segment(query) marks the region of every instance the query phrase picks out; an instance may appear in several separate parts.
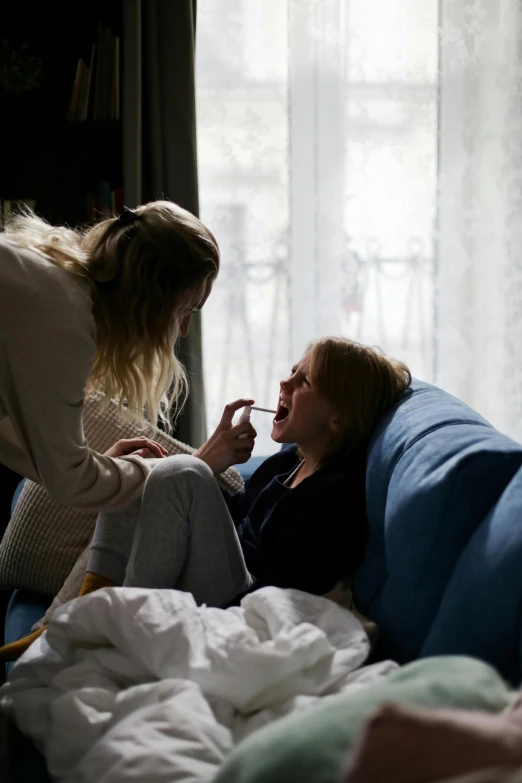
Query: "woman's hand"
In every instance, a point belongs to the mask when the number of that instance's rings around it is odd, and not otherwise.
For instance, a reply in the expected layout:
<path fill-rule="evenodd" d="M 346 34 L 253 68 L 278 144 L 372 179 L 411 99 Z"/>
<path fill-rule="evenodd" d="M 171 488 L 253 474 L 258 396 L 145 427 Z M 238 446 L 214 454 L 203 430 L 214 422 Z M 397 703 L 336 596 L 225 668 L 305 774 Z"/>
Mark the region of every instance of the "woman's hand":
<path fill-rule="evenodd" d="M 144 436 L 128 439 L 122 439 L 105 452 L 104 456 L 115 458 L 131 455 L 145 458 L 150 457 L 164 458 L 168 454 L 167 450 L 158 443 Z"/>
<path fill-rule="evenodd" d="M 253 404 L 254 400 L 240 399 L 226 405 L 220 423 L 212 436 L 201 447 L 194 455 L 204 461 L 213 471 L 214 475 L 218 475 L 234 464 L 247 462 L 251 455 L 257 433 L 249 421 L 243 422 L 235 426 L 231 425 L 234 415 L 239 409 Z"/>

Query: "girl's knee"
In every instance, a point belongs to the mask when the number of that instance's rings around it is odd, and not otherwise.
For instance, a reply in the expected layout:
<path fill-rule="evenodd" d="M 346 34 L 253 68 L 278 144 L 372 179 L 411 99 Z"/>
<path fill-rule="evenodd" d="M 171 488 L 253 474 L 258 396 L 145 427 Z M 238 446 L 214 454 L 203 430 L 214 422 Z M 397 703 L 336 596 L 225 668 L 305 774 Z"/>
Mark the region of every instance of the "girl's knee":
<path fill-rule="evenodd" d="M 199 483 L 210 479 L 215 480 L 212 472 L 208 465 L 201 460 L 190 455 L 177 455 L 166 457 L 158 461 L 154 467 L 149 477 L 148 482 L 153 481 L 173 480 L 183 478 L 187 481 L 191 481 Z"/>

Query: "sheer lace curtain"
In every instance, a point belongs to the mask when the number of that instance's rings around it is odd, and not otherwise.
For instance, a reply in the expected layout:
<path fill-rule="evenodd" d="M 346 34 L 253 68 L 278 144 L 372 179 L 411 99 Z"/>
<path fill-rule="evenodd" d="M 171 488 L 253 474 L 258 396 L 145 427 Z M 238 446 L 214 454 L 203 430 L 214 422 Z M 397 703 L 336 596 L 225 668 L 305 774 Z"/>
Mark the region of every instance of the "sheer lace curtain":
<path fill-rule="evenodd" d="M 272 0 L 199 0 L 196 55 L 198 142 L 201 216 L 216 233 L 222 249 L 222 273 L 204 312 L 204 363 L 209 426 L 214 426 L 226 401 L 251 394 L 261 406 L 275 407 L 279 382 L 312 338 L 326 334 L 341 334 L 376 345 L 408 362 L 415 376 L 438 384 L 467 401 L 503 430 L 522 440 L 520 381 L 522 362 L 520 311 L 522 139 L 521 12 L 516 0 Z M 269 417 L 260 412 L 254 422 L 259 432 L 257 453 L 272 452 Z"/>
<path fill-rule="evenodd" d="M 438 186 L 439 200 L 439 223 L 437 257 L 434 279 L 437 294 L 433 343 L 436 349 L 435 382 L 464 399 L 500 428 L 518 440 L 522 439 L 522 5 L 516 0 L 447 0 L 442 4 L 441 37 L 440 154 Z"/>

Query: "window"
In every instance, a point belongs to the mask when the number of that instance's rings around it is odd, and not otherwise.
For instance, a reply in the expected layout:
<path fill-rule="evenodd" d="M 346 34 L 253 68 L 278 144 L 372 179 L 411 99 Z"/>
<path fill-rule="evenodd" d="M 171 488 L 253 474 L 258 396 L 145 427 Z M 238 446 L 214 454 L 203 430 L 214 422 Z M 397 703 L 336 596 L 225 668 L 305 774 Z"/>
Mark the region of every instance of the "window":
<path fill-rule="evenodd" d="M 278 383 L 312 338 L 326 334 L 340 334 L 377 345 L 408 362 L 414 373 L 430 381 L 432 374 L 434 246 L 437 183 L 438 3 L 425 0 L 236 0 L 203 0 L 198 4 L 197 91 L 201 217 L 215 233 L 222 249 L 222 273 L 204 312 L 204 358 L 209 427 L 216 425 L 226 401 L 251 394 L 260 406 L 276 407 Z M 270 416 L 258 413 L 254 422 L 259 434 L 256 453 L 268 453 L 277 448 L 270 440 Z"/>

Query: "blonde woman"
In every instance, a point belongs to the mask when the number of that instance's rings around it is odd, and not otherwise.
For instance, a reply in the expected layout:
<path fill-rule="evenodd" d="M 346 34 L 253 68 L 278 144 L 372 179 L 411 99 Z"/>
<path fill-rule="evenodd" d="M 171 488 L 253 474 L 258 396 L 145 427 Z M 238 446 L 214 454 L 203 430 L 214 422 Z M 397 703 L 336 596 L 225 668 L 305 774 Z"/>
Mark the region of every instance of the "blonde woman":
<path fill-rule="evenodd" d="M 176 341 L 187 334 L 192 313 L 204 305 L 219 270 L 219 248 L 211 232 L 193 215 L 169 201 L 156 201 L 122 213 L 119 218 L 109 218 L 84 231 L 51 226 L 31 212 L 15 218 L 0 238 L 0 462 L 24 476 L 41 483 L 55 501 L 94 511 L 122 509 L 139 498 L 152 465 L 140 456 L 164 457 L 163 447 L 145 437 L 116 443 L 104 456 L 92 451 L 85 440 L 81 421 L 85 389 L 99 389 L 125 407 L 125 414 L 139 421 L 145 414 L 153 422 L 180 408 L 186 392 L 186 377 L 175 355 Z M 243 453 L 247 444 L 239 441 Z"/>

